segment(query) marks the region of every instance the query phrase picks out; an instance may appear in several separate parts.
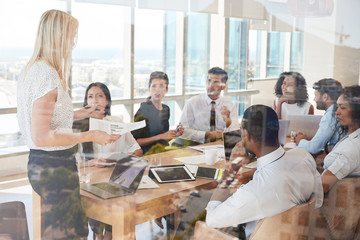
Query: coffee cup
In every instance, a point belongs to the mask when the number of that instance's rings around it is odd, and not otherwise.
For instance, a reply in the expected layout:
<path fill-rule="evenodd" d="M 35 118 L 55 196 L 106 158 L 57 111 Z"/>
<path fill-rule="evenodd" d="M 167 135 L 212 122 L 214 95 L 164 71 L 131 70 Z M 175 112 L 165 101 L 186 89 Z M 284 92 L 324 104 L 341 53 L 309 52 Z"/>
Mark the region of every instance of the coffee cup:
<path fill-rule="evenodd" d="M 217 159 L 217 149 L 215 148 L 210 148 L 205 150 L 205 161 L 206 165 L 214 165 Z"/>

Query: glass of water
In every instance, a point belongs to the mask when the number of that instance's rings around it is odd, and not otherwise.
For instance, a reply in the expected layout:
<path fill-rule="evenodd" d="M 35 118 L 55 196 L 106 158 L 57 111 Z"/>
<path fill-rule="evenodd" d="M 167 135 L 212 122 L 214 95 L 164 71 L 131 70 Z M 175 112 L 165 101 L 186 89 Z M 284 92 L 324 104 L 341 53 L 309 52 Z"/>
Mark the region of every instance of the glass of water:
<path fill-rule="evenodd" d="M 291 142 L 294 143 L 295 143 L 295 137 L 297 133 L 296 131 L 291 131 L 290 135 L 291 139 Z"/>
<path fill-rule="evenodd" d="M 83 145 L 79 144 L 78 149 L 78 151 L 75 156 L 77 162 L 78 170 L 79 177 L 80 183 L 89 183 L 90 181 L 90 164 L 87 160 L 82 150 L 82 146 Z"/>

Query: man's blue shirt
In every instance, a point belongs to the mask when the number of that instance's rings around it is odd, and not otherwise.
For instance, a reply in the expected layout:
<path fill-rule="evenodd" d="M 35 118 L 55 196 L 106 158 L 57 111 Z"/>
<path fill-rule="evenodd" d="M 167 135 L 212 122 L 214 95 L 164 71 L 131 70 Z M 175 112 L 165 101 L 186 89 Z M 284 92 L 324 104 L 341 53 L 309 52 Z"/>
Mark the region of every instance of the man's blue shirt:
<path fill-rule="evenodd" d="M 326 110 L 319 124 L 319 128 L 315 135 L 311 140 L 307 140 L 303 139 L 299 141 L 298 147 L 306 149 L 309 153 L 314 154 L 318 153 L 319 152 L 324 149 L 326 143 L 332 147 L 330 148 L 333 148 L 338 140 L 338 133 L 336 130 L 338 123 L 336 117 L 333 112 L 335 104 L 333 104 Z"/>

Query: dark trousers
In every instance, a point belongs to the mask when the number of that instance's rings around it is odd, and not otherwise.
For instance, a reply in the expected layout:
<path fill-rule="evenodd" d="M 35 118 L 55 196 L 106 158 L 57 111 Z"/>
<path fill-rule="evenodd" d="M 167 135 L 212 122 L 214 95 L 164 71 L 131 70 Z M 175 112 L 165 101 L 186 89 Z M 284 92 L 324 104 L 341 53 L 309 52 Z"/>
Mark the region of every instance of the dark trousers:
<path fill-rule="evenodd" d="M 33 189 L 41 196 L 44 206 L 43 205 L 44 226 L 43 233 L 44 239 L 75 239 L 88 236 L 88 220 L 83 209 L 81 204 L 78 172 L 74 155 L 78 148 L 74 147 L 70 149 L 59 151 L 54 151 L 30 150 L 28 166 L 28 177 Z"/>

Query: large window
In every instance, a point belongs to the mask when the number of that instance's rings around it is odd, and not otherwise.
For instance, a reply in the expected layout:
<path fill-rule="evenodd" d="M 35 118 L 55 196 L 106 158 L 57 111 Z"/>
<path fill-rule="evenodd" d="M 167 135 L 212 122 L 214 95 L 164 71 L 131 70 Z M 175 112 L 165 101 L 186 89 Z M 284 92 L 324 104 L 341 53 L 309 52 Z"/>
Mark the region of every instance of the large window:
<path fill-rule="evenodd" d="M 12 0 L 10 1 L 0 1 L 0 30 L 1 34 L 0 41 L 0 108 L 14 108 L 17 104 L 16 91 L 17 81 L 22 70 L 32 54 L 36 35 L 37 27 L 42 13 L 49 9 L 53 9 L 66 10 L 66 2 L 47 0 L 36 0 L 32 1 L 22 0 Z M 0 114 L 0 154 L 19 151 L 23 150 L 24 143 L 21 136 L 17 122 L 16 114 Z"/>
<path fill-rule="evenodd" d="M 249 37 L 248 46 L 249 50 L 248 57 L 247 75 L 248 79 L 259 78 L 262 76 L 260 74 L 261 70 L 261 63 L 262 51 L 261 53 L 262 47 L 262 31 L 258 30 L 250 30 L 249 33 Z"/>
<path fill-rule="evenodd" d="M 266 76 L 269 77 L 278 77 L 280 73 L 284 71 L 284 64 L 285 42 L 285 33 L 279 32 L 270 32 L 268 33 L 267 60 L 267 67 Z"/>
<path fill-rule="evenodd" d="M 169 78 L 169 85 L 168 94 L 172 94 L 175 93 L 175 89 L 176 67 L 176 48 L 177 44 L 176 43 L 177 39 L 176 34 L 176 12 L 167 12 L 165 15 L 165 27 L 164 31 L 165 31 L 164 54 L 165 60 L 164 58 L 165 64 L 164 68 Z"/>
<path fill-rule="evenodd" d="M 145 97 L 148 93 L 148 84 L 150 73 L 154 71 L 163 71 L 163 52 L 164 38 L 163 34 L 164 26 L 164 12 L 159 10 L 135 9 L 135 39 L 134 43 L 135 47 L 134 68 L 134 97 Z M 149 19 L 151 19 L 151 24 L 149 24 Z"/>
<path fill-rule="evenodd" d="M 230 19 L 229 26 L 229 49 L 228 54 L 229 58 L 228 59 L 229 63 L 228 68 L 228 73 L 229 77 L 228 84 L 228 90 L 239 90 L 245 88 L 246 72 L 248 67 L 246 62 L 247 40 L 247 22 L 245 21 L 234 19 Z"/>
<path fill-rule="evenodd" d="M 209 52 L 210 38 L 209 40 L 210 32 L 210 16 L 207 14 L 200 13 L 198 14 L 193 14 L 189 15 L 187 19 L 186 30 L 186 36 L 185 59 L 185 92 L 188 93 L 195 92 L 204 91 L 205 87 L 205 81 L 207 76 L 207 72 L 209 68 Z"/>
<path fill-rule="evenodd" d="M 124 30 L 123 7 L 119 6 L 106 5 L 83 3 L 74 2 L 72 6 L 72 15 L 79 20 L 78 40 L 77 45 L 73 52 L 72 71 L 72 97 L 74 101 L 82 101 L 84 97 L 86 87 L 93 82 L 103 82 L 108 86 L 113 98 L 121 98 L 125 97 L 124 86 L 123 51 L 123 34 Z"/>
<path fill-rule="evenodd" d="M 246 86 L 246 82 L 247 78 L 246 73 L 249 69 L 248 68 L 246 57 L 247 53 L 247 20 L 230 19 L 229 24 L 229 32 L 228 63 L 228 77 L 229 75 L 228 84 L 228 91 L 244 89 Z M 235 102 L 240 115 L 242 115 L 244 108 L 244 97 L 232 97 L 231 100 Z"/>
<path fill-rule="evenodd" d="M 291 46 L 290 65 L 290 70 L 293 71 L 298 72 L 302 72 L 303 60 L 303 32 L 293 32 L 291 36 Z"/>

